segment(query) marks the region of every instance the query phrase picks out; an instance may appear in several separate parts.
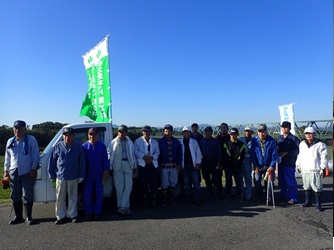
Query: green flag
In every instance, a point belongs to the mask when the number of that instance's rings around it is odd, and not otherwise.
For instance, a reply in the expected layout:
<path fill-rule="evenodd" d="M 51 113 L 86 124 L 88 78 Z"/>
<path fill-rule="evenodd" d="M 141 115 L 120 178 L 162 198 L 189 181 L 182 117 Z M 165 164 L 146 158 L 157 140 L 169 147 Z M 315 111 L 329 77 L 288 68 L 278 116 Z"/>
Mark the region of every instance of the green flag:
<path fill-rule="evenodd" d="M 111 121 L 111 98 L 110 94 L 109 71 L 108 46 L 108 36 L 92 49 L 83 56 L 84 63 L 86 71 L 88 82 L 88 91 L 82 104 L 80 116 L 86 116 L 93 120 L 97 122 L 107 122 Z"/>

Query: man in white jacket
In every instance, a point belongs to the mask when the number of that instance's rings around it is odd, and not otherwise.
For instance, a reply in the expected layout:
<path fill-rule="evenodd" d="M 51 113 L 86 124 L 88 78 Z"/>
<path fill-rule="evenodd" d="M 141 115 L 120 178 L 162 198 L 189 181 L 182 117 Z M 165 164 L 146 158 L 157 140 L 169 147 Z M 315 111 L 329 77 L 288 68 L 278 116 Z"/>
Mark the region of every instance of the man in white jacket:
<path fill-rule="evenodd" d="M 200 148 L 196 140 L 190 137 L 191 133 L 191 128 L 186 126 L 182 130 L 183 137 L 180 141 L 181 145 L 183 158 L 182 165 L 182 173 L 186 192 L 189 197 L 191 197 L 196 205 L 201 205 L 201 199 L 200 201 L 201 193 L 201 188 L 200 184 L 199 171 L 202 157 L 201 153 Z"/>
<path fill-rule="evenodd" d="M 302 141 L 299 146 L 299 154 L 297 157 L 296 164 L 298 171 L 302 173 L 303 185 L 305 192 L 305 198 L 306 200 L 302 207 L 308 207 L 312 205 L 312 189 L 315 193 L 316 197 L 316 211 L 324 211 L 321 207 L 322 180 L 321 178 L 325 177 L 325 171 L 327 167 L 328 163 L 328 155 L 327 146 L 316 137 L 316 132 L 313 127 L 307 127 L 304 131 L 305 136 L 306 140 Z"/>
<path fill-rule="evenodd" d="M 150 126 L 146 125 L 142 129 L 142 136 L 136 139 L 134 143 L 135 156 L 137 160 L 139 173 L 140 185 L 140 189 L 143 196 L 143 206 L 146 207 L 148 206 L 148 198 L 151 198 L 152 204 L 151 202 L 152 207 L 156 207 L 156 199 L 158 188 L 159 177 L 158 160 L 159 154 L 160 154 L 158 142 L 155 139 L 151 138 L 151 134 L 152 130 Z"/>
<path fill-rule="evenodd" d="M 126 125 L 121 125 L 118 129 L 118 133 L 117 137 L 112 140 L 109 146 L 110 154 L 110 169 L 113 170 L 115 187 L 116 191 L 117 199 L 118 213 L 123 215 L 132 214 L 132 212 L 130 209 L 130 196 L 132 189 L 132 183 L 133 169 L 137 168 L 135 159 L 133 142 L 131 140 L 127 135 L 128 133 L 128 129 Z"/>

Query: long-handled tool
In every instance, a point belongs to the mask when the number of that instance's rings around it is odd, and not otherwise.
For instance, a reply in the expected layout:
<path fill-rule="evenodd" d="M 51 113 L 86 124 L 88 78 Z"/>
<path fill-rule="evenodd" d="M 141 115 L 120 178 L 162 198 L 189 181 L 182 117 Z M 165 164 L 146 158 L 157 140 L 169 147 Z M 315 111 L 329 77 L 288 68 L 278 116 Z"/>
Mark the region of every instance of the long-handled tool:
<path fill-rule="evenodd" d="M 268 175 L 267 192 L 266 206 L 268 206 L 269 202 L 269 196 L 270 198 L 269 194 L 270 195 L 269 193 L 271 189 L 272 202 L 273 206 L 274 209 L 275 207 L 274 192 L 273 186 L 273 182 L 271 177 L 271 173 L 267 173 L 269 172 L 265 173 Z"/>

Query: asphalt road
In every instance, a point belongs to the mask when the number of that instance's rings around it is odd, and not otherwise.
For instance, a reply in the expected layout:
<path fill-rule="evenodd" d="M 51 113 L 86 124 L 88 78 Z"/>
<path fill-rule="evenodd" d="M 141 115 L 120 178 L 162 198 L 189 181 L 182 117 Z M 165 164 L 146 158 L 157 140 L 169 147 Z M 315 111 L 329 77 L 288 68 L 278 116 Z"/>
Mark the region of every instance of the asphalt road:
<path fill-rule="evenodd" d="M 1 242 L 0 249 L 119 249 L 267 249 L 333 249 L 333 177 L 326 177 L 324 181 L 324 193 L 323 204 L 324 212 L 316 212 L 314 206 L 309 208 L 302 208 L 298 205 L 288 206 L 276 201 L 276 207 L 267 206 L 263 200 L 243 201 L 236 200 L 215 202 L 204 197 L 203 205 L 199 207 L 188 203 L 185 199 L 180 200 L 179 205 L 153 209 L 144 209 L 139 206 L 136 199 L 132 202 L 134 213 L 125 217 L 119 216 L 116 212 L 115 202 L 109 199 L 105 207 L 105 214 L 101 221 L 82 222 L 75 224 L 69 223 L 62 225 L 55 225 L 54 204 L 34 204 L 33 216 L 37 224 L 30 226 L 24 224 L 14 225 L 8 225 L 11 207 L 7 206 L 0 207 L 0 236 Z M 300 202 L 304 201 L 301 185 L 301 179 L 298 178 Z M 278 196 L 277 189 L 274 194 Z"/>

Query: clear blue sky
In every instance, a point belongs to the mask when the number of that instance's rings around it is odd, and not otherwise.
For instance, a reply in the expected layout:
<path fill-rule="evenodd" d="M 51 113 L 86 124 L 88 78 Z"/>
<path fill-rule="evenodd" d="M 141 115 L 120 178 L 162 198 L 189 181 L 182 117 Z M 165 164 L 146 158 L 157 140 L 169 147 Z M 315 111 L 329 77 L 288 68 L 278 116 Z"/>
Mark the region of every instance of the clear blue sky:
<path fill-rule="evenodd" d="M 109 33 L 109 53 L 113 120 L 114 124 L 163 126 L 167 123 L 177 126 L 189 125 L 194 122 L 218 125 L 222 122 L 243 124 L 280 121 L 278 105 L 294 103 L 295 121 L 332 119 L 333 81 L 333 0 L 232 0 L 148 0 L 134 1 L 125 0 L 75 1 L 62 0 L 52 1 L 25 1 L 2 1 L 0 9 L 1 58 L 0 125 L 11 125 L 15 119 L 22 119 L 31 125 L 48 121 L 65 123 L 82 122 L 90 118 L 78 116 L 88 87 L 82 56 Z"/>

